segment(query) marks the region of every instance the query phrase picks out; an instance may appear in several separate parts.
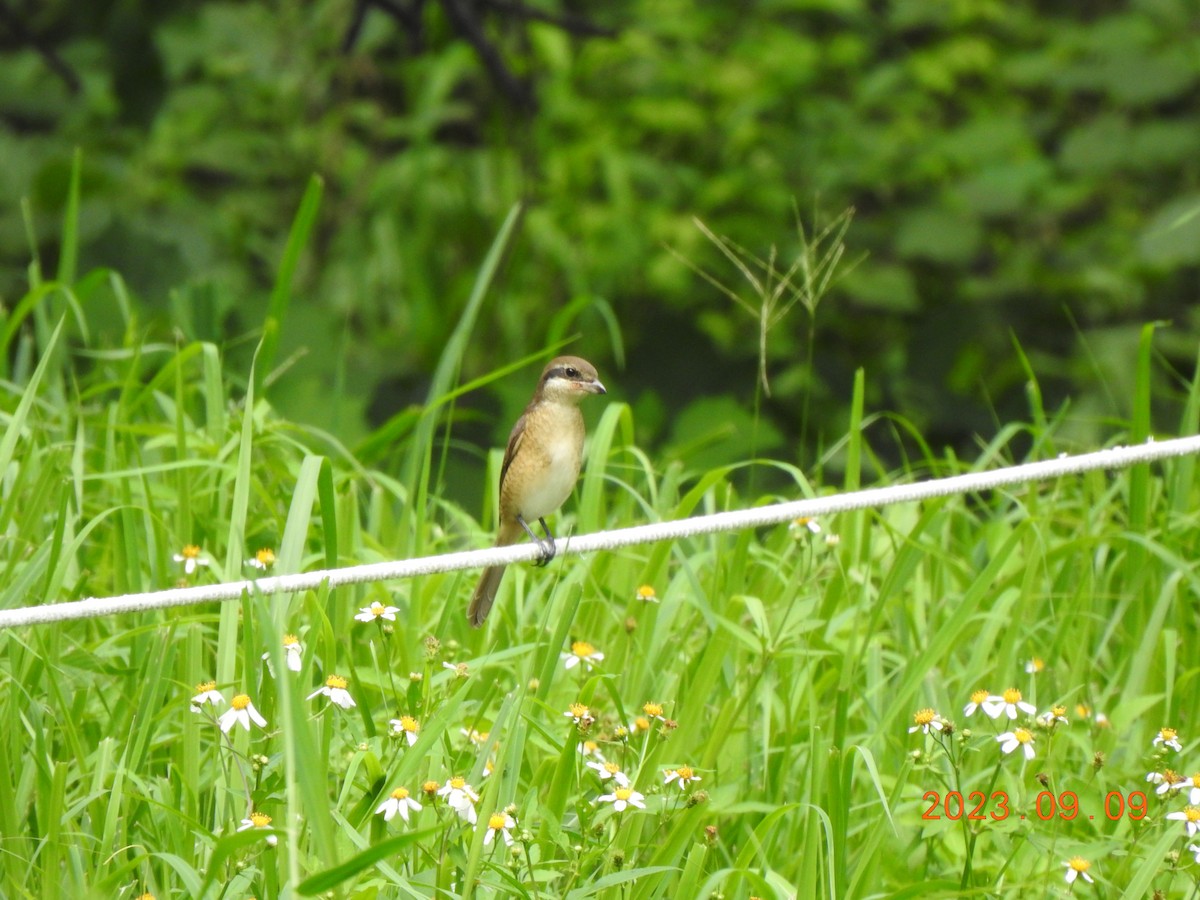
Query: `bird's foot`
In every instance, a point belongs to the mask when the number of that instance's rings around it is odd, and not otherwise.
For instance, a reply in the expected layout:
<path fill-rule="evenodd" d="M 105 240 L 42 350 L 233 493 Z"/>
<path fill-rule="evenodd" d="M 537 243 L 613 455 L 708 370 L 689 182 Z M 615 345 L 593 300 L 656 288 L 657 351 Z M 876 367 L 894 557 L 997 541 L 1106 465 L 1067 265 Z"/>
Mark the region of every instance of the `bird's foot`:
<path fill-rule="evenodd" d="M 536 567 L 544 567 L 556 556 L 556 546 L 552 535 L 543 517 L 538 520 L 545 533 L 545 537 L 539 537 L 528 524 L 522 516 L 518 515 L 515 519 L 525 531 L 533 542 L 537 544 L 540 553 L 533 563 Z"/>
<path fill-rule="evenodd" d="M 556 555 L 556 545 L 552 539 L 542 539 L 540 538 L 536 541 L 539 548 L 539 557 L 534 561 L 534 565 L 538 567 L 543 567 L 549 564 L 553 560 Z"/>

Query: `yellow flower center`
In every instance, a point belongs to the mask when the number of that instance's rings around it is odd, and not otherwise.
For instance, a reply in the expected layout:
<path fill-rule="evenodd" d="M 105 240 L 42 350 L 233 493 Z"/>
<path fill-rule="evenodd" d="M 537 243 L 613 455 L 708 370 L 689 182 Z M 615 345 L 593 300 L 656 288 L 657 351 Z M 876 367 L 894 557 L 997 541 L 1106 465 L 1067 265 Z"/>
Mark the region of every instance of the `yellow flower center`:
<path fill-rule="evenodd" d="M 271 817 L 259 812 L 255 812 L 250 814 L 249 818 L 255 828 L 264 828 L 269 826 L 272 820 Z"/>
<path fill-rule="evenodd" d="M 1018 728 L 1013 731 L 1014 736 L 1020 743 L 1025 744 L 1032 742 L 1035 736 L 1025 728 Z"/>
<path fill-rule="evenodd" d="M 1165 783 L 1172 785 L 1183 781 L 1184 779 L 1173 770 L 1167 769 L 1162 772 L 1162 778 Z"/>
<path fill-rule="evenodd" d="M 641 731 L 647 731 L 651 728 L 649 719 L 642 716 L 640 716 L 635 719 L 634 724 L 636 730 Z"/>
<path fill-rule="evenodd" d="M 428 795 L 433 795 L 439 790 L 440 786 L 438 782 L 433 780 L 428 780 L 422 784 L 422 791 Z"/>
<path fill-rule="evenodd" d="M 692 768 L 688 766 L 681 766 L 676 771 L 680 781 L 687 781 L 692 780 L 694 776 L 694 772 Z"/>
<path fill-rule="evenodd" d="M 615 763 L 611 762 L 607 762 L 604 764 L 604 768 L 609 774 L 614 776 L 620 772 L 620 767 Z"/>
<path fill-rule="evenodd" d="M 1200 823 L 1200 807 L 1190 805 L 1186 807 L 1185 812 L 1187 819 L 1190 823 Z"/>
<path fill-rule="evenodd" d="M 327 678 L 326 685 L 328 687 L 338 689 L 346 689 L 348 682 L 346 678 L 338 675 L 331 675 Z"/>
<path fill-rule="evenodd" d="M 914 723 L 918 726 L 925 726 L 931 724 L 937 715 L 933 709 L 927 708 L 919 711 L 914 715 Z"/>
<path fill-rule="evenodd" d="M 651 600 L 656 598 L 656 591 L 651 585 L 643 584 L 637 590 L 637 598 L 644 601 Z"/>
<path fill-rule="evenodd" d="M 1035 673 L 1043 671 L 1045 666 L 1044 662 L 1041 658 L 1035 657 L 1030 661 L 1030 667 L 1033 671 Z"/>
<path fill-rule="evenodd" d="M 586 658 L 591 656 L 596 652 L 594 646 L 587 642 L 583 641 L 572 642 L 571 649 L 573 654 L 580 658 Z"/>
<path fill-rule="evenodd" d="M 462 790 L 466 785 L 465 778 L 458 776 L 450 778 L 449 785 L 453 790 Z"/>
<path fill-rule="evenodd" d="M 574 703 L 569 706 L 569 712 L 572 717 L 576 719 L 581 719 L 586 718 L 589 714 L 589 707 L 580 703 Z"/>
<path fill-rule="evenodd" d="M 616 799 L 621 800 L 628 801 L 632 795 L 633 792 L 631 788 L 622 787 L 617 789 L 613 792 Z"/>
<path fill-rule="evenodd" d="M 1174 741 L 1177 737 L 1177 733 L 1175 729 L 1171 728 L 1164 728 L 1160 730 L 1159 736 L 1163 742 Z"/>
<path fill-rule="evenodd" d="M 1071 858 L 1069 861 L 1070 868 L 1081 873 L 1085 872 L 1091 867 L 1091 862 L 1081 857 L 1076 856 Z"/>
<path fill-rule="evenodd" d="M 370 608 L 371 613 L 377 617 L 381 616 L 385 612 L 385 608 L 380 602 L 373 602 Z"/>
<path fill-rule="evenodd" d="M 403 800 L 409 798 L 409 792 L 405 787 L 400 787 L 391 792 L 391 797 L 397 800 Z"/>
<path fill-rule="evenodd" d="M 271 566 L 275 563 L 276 559 L 274 552 L 269 548 L 261 548 L 256 552 L 255 557 L 259 563 L 267 567 Z"/>
<path fill-rule="evenodd" d="M 283 640 L 283 646 L 288 647 L 299 646 L 299 642 L 297 636 L 290 634 L 286 634 Z"/>
<path fill-rule="evenodd" d="M 198 545 L 190 544 L 182 547 L 181 555 L 186 559 L 197 559 L 201 554 L 201 549 Z"/>
<path fill-rule="evenodd" d="M 401 717 L 400 720 L 401 729 L 406 732 L 417 733 L 420 731 L 420 724 L 415 718 L 406 715 Z"/>
<path fill-rule="evenodd" d="M 591 755 L 597 752 L 599 748 L 597 742 L 589 740 L 583 743 L 583 755 Z"/>
<path fill-rule="evenodd" d="M 643 707 L 643 712 L 650 717 L 661 717 L 663 714 L 663 708 L 660 703 L 648 702 Z"/>
<path fill-rule="evenodd" d="M 507 820 L 505 814 L 497 812 L 492 814 L 489 818 L 488 827 L 493 830 L 499 831 L 505 828 Z"/>
<path fill-rule="evenodd" d="M 1021 701 L 1022 695 L 1020 691 L 1014 688 L 1009 688 L 1003 692 L 1002 696 L 1006 704 L 1015 704 Z"/>
<path fill-rule="evenodd" d="M 1091 709 L 1084 704 L 1081 703 L 1076 705 L 1076 713 L 1079 718 L 1087 718 L 1091 716 Z"/>
<path fill-rule="evenodd" d="M 249 696 L 246 694 L 238 694 L 233 697 L 231 701 L 232 708 L 236 710 L 244 710 L 249 706 L 251 701 Z"/>
<path fill-rule="evenodd" d="M 215 690 L 216 685 L 216 681 L 206 681 L 208 682 L 201 683 L 196 686 L 197 693 L 202 693 Z"/>
<path fill-rule="evenodd" d="M 1059 705 L 1052 707 L 1051 712 L 1054 717 L 1065 717 L 1066 710 L 1065 706 Z"/>
<path fill-rule="evenodd" d="M 1200 787 L 1200 772 L 1191 776 L 1191 781 L 1194 787 Z"/>
<path fill-rule="evenodd" d="M 977 705 L 981 704 L 991 694 L 985 689 L 981 689 L 972 693 L 970 697 L 970 702 Z"/>

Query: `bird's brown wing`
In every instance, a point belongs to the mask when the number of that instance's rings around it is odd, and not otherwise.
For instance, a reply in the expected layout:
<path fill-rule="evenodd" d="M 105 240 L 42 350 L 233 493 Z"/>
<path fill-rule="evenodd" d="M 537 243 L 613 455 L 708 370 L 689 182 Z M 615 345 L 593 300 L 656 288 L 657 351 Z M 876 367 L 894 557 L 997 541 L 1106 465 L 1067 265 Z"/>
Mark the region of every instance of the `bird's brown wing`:
<path fill-rule="evenodd" d="M 518 419 L 511 432 L 507 444 L 500 475 L 499 483 L 502 489 L 506 474 L 522 443 L 525 431 L 528 409 Z"/>

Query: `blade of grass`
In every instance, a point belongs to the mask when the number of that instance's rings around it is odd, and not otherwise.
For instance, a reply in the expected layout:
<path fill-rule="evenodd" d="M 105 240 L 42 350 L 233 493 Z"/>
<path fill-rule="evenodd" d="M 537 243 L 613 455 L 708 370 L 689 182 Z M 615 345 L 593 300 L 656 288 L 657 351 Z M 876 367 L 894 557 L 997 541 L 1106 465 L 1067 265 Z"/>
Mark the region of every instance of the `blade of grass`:
<path fill-rule="evenodd" d="M 38 395 L 38 390 L 50 364 L 66 318 L 60 320 L 43 348 L 42 357 L 25 387 L 16 409 L 6 424 L 3 436 L 0 440 L 0 472 L 7 472 L 12 462 L 18 443 L 30 425 L 30 412 Z"/>
<path fill-rule="evenodd" d="M 61 285 L 71 285 L 75 282 L 78 253 L 78 238 L 82 160 L 82 150 L 77 147 L 73 154 L 68 186 L 56 279 Z"/>
<path fill-rule="evenodd" d="M 279 345 L 280 335 L 290 304 L 294 276 L 317 219 L 325 180 L 314 174 L 309 181 L 290 230 L 272 290 L 257 356 L 257 365 L 252 372 L 252 384 L 260 395 L 265 396 L 265 389 L 269 385 Z"/>
<path fill-rule="evenodd" d="M 426 409 L 417 424 L 404 469 L 404 481 L 413 500 L 411 507 L 412 526 L 406 533 L 402 554 L 406 556 L 418 555 L 422 549 L 429 485 L 429 470 L 437 418 L 431 411 L 454 386 L 478 314 L 522 215 L 522 207 L 516 204 L 509 212 L 490 248 L 478 273 L 467 303 L 442 351 L 433 375 L 427 398 Z"/>

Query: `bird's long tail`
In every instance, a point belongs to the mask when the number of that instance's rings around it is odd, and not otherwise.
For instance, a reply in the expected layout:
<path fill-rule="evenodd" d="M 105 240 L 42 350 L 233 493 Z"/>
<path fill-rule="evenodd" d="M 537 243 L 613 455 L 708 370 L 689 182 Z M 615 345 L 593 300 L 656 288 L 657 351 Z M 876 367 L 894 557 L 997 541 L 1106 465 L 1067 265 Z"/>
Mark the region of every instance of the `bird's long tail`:
<path fill-rule="evenodd" d="M 467 616 L 472 627 L 481 627 L 492 607 L 506 566 L 501 565 L 485 568 L 470 601 Z M 495 546 L 503 546 L 514 543 L 522 534 L 522 530 L 516 521 L 502 523 Z"/>
<path fill-rule="evenodd" d="M 485 569 L 471 599 L 467 615 L 472 627 L 480 627 L 486 618 L 493 604 L 506 566 L 495 566 Z"/>

